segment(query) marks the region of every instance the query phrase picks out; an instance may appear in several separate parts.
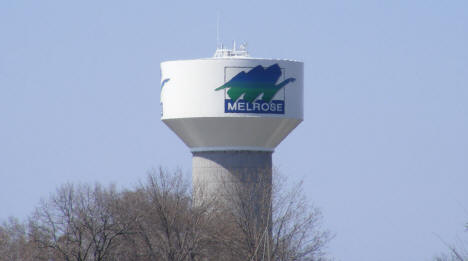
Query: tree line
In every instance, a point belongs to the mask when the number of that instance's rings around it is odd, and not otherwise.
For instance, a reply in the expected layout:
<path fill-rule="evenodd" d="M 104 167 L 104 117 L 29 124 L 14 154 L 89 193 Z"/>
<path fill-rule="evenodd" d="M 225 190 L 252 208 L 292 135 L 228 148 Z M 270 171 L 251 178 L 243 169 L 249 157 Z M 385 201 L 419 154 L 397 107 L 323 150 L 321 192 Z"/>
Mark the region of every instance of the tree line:
<path fill-rule="evenodd" d="M 98 184 L 66 184 L 61 186 L 48 198 L 41 201 L 25 222 L 12 218 L 0 225 L 0 260 L 17 261 L 43 260 L 52 261 L 147 261 L 151 260 L 172 261 L 243 260 L 249 261 L 272 260 L 284 261 L 289 260 L 319 261 L 328 260 L 324 250 L 332 236 L 321 227 L 322 216 L 319 210 L 311 205 L 303 194 L 301 184 L 287 188 L 283 179 L 276 175 L 272 186 L 267 182 L 258 182 L 250 186 L 230 186 L 229 194 L 220 199 L 214 197 L 196 201 L 193 195 L 203 193 L 203 187 L 195 192 L 180 172 L 171 172 L 160 169 L 148 174 L 147 179 L 134 188 L 119 190 L 114 186 L 105 186 Z M 259 200 L 259 195 L 265 198 Z"/>

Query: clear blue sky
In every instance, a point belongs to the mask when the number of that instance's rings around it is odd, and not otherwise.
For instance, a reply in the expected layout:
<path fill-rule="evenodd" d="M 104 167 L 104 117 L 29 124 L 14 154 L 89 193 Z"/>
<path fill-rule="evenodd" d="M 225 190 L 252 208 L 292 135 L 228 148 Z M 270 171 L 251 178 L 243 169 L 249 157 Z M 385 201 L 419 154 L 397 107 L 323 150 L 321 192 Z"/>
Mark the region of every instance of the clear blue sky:
<path fill-rule="evenodd" d="M 328 250 L 337 260 L 364 261 L 427 260 L 445 248 L 435 233 L 450 243 L 458 236 L 467 237 L 462 228 L 468 218 L 468 1 L 211 1 L 0 1 L 0 219 L 15 216 L 25 218 L 33 209 L 41 197 L 46 197 L 60 184 L 67 182 L 88 182 L 115 183 L 122 187 L 134 186 L 153 167 L 181 168 L 189 174 L 192 154 L 159 119 L 160 72 L 159 63 L 164 60 L 208 57 L 213 54 L 216 44 L 216 12 L 221 13 L 221 40 L 230 45 L 233 40 L 248 41 L 250 53 L 256 57 L 297 59 L 305 63 L 305 120 L 277 149 L 274 155 L 274 164 L 293 180 L 304 179 L 308 198 L 323 210 L 326 226 L 337 234 Z"/>

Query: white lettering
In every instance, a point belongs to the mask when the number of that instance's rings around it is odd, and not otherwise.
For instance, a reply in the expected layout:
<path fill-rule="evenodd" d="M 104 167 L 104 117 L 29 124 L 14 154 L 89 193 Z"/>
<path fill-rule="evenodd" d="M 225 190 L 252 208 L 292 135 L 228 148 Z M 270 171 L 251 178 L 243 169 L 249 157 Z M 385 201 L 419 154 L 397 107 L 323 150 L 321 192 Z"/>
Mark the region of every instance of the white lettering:
<path fill-rule="evenodd" d="M 246 104 L 246 110 L 248 111 L 252 111 L 252 107 L 251 106 L 252 104 L 248 102 Z"/>
<path fill-rule="evenodd" d="M 280 103 L 278 104 L 277 105 L 277 110 L 281 112 L 283 112 L 284 111 L 283 106 L 284 105 Z"/>
<path fill-rule="evenodd" d="M 245 103 L 244 102 L 240 102 L 239 100 L 238 105 L 238 110 L 243 111 L 245 110 Z"/>
<path fill-rule="evenodd" d="M 273 112 L 277 111 L 276 110 L 276 104 L 274 103 L 270 103 L 270 110 Z"/>
<path fill-rule="evenodd" d="M 228 102 L 228 110 L 230 111 L 237 110 L 237 103 L 232 103 Z"/>
<path fill-rule="evenodd" d="M 284 114 L 284 105 L 285 107 L 284 101 L 273 101 L 269 103 L 264 101 L 256 101 L 251 103 L 241 99 L 236 102 L 232 102 L 232 100 L 226 100 L 227 105 L 225 105 L 225 112 L 227 113 L 231 112 L 232 113 L 265 113 Z"/>
<path fill-rule="evenodd" d="M 260 103 L 259 102 L 255 102 L 254 105 L 254 109 L 255 111 L 259 111 L 260 109 Z"/>

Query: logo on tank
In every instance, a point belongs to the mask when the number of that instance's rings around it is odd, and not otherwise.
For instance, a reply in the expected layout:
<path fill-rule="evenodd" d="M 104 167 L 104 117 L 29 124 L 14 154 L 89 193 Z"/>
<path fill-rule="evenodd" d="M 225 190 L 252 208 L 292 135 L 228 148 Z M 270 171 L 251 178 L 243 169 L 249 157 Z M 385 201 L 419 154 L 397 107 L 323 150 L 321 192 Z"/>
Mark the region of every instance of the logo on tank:
<path fill-rule="evenodd" d="M 289 78 L 285 79 L 284 74 L 284 69 L 280 68 L 278 64 L 274 64 L 266 68 L 260 65 L 253 67 L 225 67 L 225 83 L 214 91 L 225 90 L 225 98 L 224 109 L 225 113 L 253 113 L 276 114 L 285 114 L 285 91 L 284 87 L 291 82 L 295 82 L 295 78 Z"/>

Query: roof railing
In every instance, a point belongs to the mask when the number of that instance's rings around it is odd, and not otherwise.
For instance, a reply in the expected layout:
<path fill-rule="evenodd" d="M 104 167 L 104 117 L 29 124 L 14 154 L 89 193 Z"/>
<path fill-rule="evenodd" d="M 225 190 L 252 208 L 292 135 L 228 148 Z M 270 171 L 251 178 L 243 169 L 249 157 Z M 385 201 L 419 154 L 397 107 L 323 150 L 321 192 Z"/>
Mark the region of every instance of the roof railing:
<path fill-rule="evenodd" d="M 233 49 L 225 48 L 221 43 L 221 46 L 217 48 L 213 56 L 215 58 L 243 57 L 247 57 L 251 56 L 248 53 L 247 48 L 247 44 L 245 43 L 240 45 L 238 50 L 237 48 L 236 50 L 236 42 L 234 41 L 233 45 Z"/>

